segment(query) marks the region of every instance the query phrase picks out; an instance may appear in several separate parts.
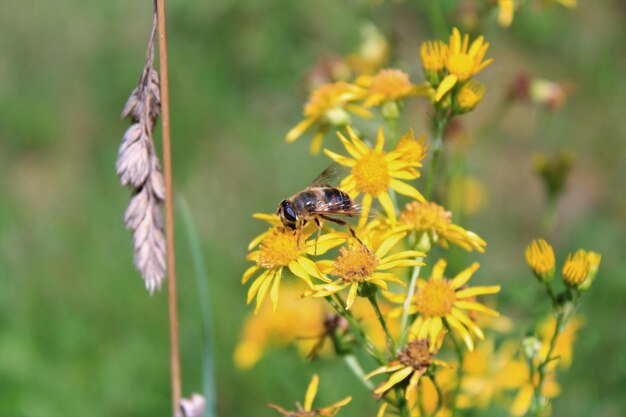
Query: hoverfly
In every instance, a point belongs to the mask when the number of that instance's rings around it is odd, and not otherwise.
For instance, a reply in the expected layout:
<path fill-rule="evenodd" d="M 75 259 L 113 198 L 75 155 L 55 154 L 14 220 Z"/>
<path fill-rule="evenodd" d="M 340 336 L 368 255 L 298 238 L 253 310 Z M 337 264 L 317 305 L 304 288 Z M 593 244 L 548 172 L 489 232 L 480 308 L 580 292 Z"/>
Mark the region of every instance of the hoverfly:
<path fill-rule="evenodd" d="M 347 193 L 335 187 L 339 179 L 347 168 L 335 163 L 331 165 L 326 169 L 302 191 L 280 202 L 277 213 L 284 226 L 293 230 L 301 231 L 302 227 L 312 220 L 318 226 L 318 237 L 321 230 L 323 220 L 348 227 L 353 237 L 362 244 L 351 225 L 347 221 L 334 217 L 337 216 L 357 217 L 361 213 L 360 208 Z"/>

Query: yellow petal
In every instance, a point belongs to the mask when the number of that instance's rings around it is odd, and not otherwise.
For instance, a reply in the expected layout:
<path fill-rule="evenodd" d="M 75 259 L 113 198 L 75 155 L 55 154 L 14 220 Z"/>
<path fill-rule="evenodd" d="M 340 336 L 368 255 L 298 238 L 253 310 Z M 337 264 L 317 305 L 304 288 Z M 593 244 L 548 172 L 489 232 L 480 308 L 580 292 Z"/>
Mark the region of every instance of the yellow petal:
<path fill-rule="evenodd" d="M 337 135 L 342 143 L 347 152 L 355 159 L 359 159 L 362 155 L 359 151 L 344 135 L 337 131 Z"/>
<path fill-rule="evenodd" d="M 329 406 L 323 408 L 326 409 L 334 409 L 342 407 L 347 404 L 352 400 L 352 397 L 349 396 Z"/>
<path fill-rule="evenodd" d="M 501 288 L 498 284 L 493 286 L 480 286 L 464 289 L 456 292 L 457 298 L 467 298 L 476 296 L 481 295 L 491 294 L 495 294 L 499 292 Z"/>
<path fill-rule="evenodd" d="M 473 274 L 480 266 L 476 261 L 471 266 L 465 269 L 454 277 L 452 281 L 452 287 L 455 289 L 459 288 L 466 284 Z"/>
<path fill-rule="evenodd" d="M 432 280 L 439 280 L 443 279 L 444 273 L 447 265 L 447 261 L 444 259 L 439 259 L 433 268 L 431 275 Z"/>
<path fill-rule="evenodd" d="M 469 351 L 472 352 L 474 348 L 473 340 L 472 340 L 471 336 L 467 330 L 456 318 L 449 314 L 445 318 L 447 323 L 461 336 L 465 343 Z"/>
<path fill-rule="evenodd" d="M 274 275 L 272 275 L 272 276 L 265 280 L 261 286 L 260 286 L 256 299 L 255 314 L 257 314 L 261 307 L 265 298 L 267 292 L 270 286 L 274 279 Z"/>
<path fill-rule="evenodd" d="M 278 304 L 279 288 L 282 276 L 282 269 L 280 269 L 276 275 L 276 276 L 272 285 L 272 288 L 270 293 L 270 297 L 272 302 L 273 311 L 275 314 Z"/>
<path fill-rule="evenodd" d="M 402 232 L 404 233 L 399 233 L 392 235 L 385 240 L 379 247 L 376 251 L 375 254 L 379 259 L 383 258 L 396 244 L 406 236 L 406 233 Z"/>
<path fill-rule="evenodd" d="M 312 379 L 307 389 L 305 396 L 304 407 L 305 411 L 311 411 L 313 401 L 317 393 L 319 382 L 319 378 L 317 374 L 315 374 Z"/>
<path fill-rule="evenodd" d="M 378 368 L 364 376 L 365 380 L 369 379 L 374 376 L 384 373 L 391 372 L 393 372 L 404 367 L 404 365 L 402 364 L 397 364 L 393 365 L 387 366 L 382 366 Z"/>
<path fill-rule="evenodd" d="M 254 281 L 248 291 L 247 298 L 247 304 L 251 303 L 258 291 L 260 287 L 267 279 L 271 279 L 275 271 L 266 270 L 256 279 Z"/>
<path fill-rule="evenodd" d="M 244 284 L 250 279 L 250 277 L 254 275 L 254 274 L 260 267 L 256 265 L 250 267 L 244 272 L 241 283 Z"/>
<path fill-rule="evenodd" d="M 375 151 L 382 152 L 384 149 L 385 139 L 383 129 L 381 126 L 378 131 L 377 140 L 375 147 Z"/>
<path fill-rule="evenodd" d="M 386 382 L 379 387 L 375 389 L 374 394 L 381 394 L 388 390 L 398 383 L 405 379 L 407 377 L 414 371 L 412 367 L 407 366 L 393 373 Z"/>
<path fill-rule="evenodd" d="M 478 311 L 489 315 L 495 317 L 499 316 L 498 312 L 483 305 L 476 302 L 458 300 L 454 303 L 456 307 L 468 310 Z"/>
<path fill-rule="evenodd" d="M 399 193 L 413 198 L 421 202 L 425 202 L 425 199 L 421 193 L 414 187 L 403 182 L 399 181 L 395 179 L 390 179 L 390 187 L 394 190 Z"/>
<path fill-rule="evenodd" d="M 346 303 L 346 310 L 349 310 L 353 304 L 356 298 L 359 283 L 352 283 L 350 289 Z"/>
<path fill-rule="evenodd" d="M 377 197 L 379 201 L 385 210 L 390 221 L 392 225 L 396 223 L 396 215 L 395 208 L 391 199 L 388 192 L 384 192 L 380 193 Z"/>
<path fill-rule="evenodd" d="M 324 149 L 324 153 L 333 160 L 339 164 L 345 166 L 352 167 L 354 166 L 356 162 L 355 160 L 336 153 L 331 151 L 327 149 Z"/>
<path fill-rule="evenodd" d="M 307 118 L 302 121 L 289 131 L 286 136 L 286 142 L 291 143 L 297 139 L 315 122 L 315 118 Z"/>
<path fill-rule="evenodd" d="M 311 283 L 310 278 L 306 271 L 299 263 L 295 261 L 291 261 L 288 266 L 289 270 L 296 276 L 300 278 L 306 282 L 311 287 Z"/>
<path fill-rule="evenodd" d="M 320 152 L 324 136 L 324 132 L 320 130 L 318 130 L 314 136 L 311 143 L 310 147 L 310 151 L 312 155 L 318 155 Z"/>
<path fill-rule="evenodd" d="M 453 74 L 448 74 L 444 79 L 439 85 L 436 92 L 435 97 L 435 101 L 440 101 L 443 96 L 447 93 L 454 87 L 458 80 L 457 76 Z"/>
<path fill-rule="evenodd" d="M 380 407 L 377 414 L 377 417 L 384 417 L 388 404 L 387 402 L 383 402 Z"/>

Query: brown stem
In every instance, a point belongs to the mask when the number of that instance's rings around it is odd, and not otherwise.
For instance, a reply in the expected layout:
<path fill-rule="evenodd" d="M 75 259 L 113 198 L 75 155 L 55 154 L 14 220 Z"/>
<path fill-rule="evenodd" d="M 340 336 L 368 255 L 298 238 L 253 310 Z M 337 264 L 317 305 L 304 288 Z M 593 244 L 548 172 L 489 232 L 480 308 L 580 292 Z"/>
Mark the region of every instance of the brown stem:
<path fill-rule="evenodd" d="M 173 416 L 177 417 L 179 413 L 179 407 L 181 395 L 181 385 L 178 332 L 178 327 L 175 261 L 173 204 L 170 135 L 169 99 L 168 82 L 165 6 L 165 0 L 156 0 L 156 4 L 158 20 L 159 56 L 160 81 L 161 91 L 163 159 L 166 194 L 165 199 L 167 246 L 168 283 L 170 338 Z"/>

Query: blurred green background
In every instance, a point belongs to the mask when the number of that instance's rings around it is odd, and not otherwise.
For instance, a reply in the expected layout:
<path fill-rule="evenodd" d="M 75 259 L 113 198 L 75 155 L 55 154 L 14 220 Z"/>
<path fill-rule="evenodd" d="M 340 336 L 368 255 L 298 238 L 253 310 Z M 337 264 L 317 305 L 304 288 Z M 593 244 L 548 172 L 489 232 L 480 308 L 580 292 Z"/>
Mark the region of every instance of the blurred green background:
<path fill-rule="evenodd" d="M 28 417 L 79 416 L 161 416 L 170 414 L 169 357 L 166 291 L 149 296 L 132 264 L 130 237 L 121 220 L 130 195 L 119 184 L 114 167 L 118 146 L 128 123 L 118 116 L 140 73 L 151 19 L 151 1 L 5 0 L 0 2 L 0 416 Z M 302 79 L 309 69 L 325 55 L 353 52 L 359 43 L 358 27 L 369 20 L 394 39 L 396 63 L 421 82 L 418 43 L 433 36 L 423 2 L 387 2 L 374 7 L 360 1 L 243 1 L 173 0 L 168 2 L 174 182 L 177 196 L 185 196 L 197 224 L 207 269 L 215 333 L 215 355 L 219 413 L 223 416 L 276 416 L 266 405 L 269 401 L 288 406 L 301 399 L 314 369 L 322 378 L 318 404 L 324 405 L 350 394 L 359 397 L 344 415 L 375 415 L 374 403 L 338 360 L 308 364 L 293 350 L 271 353 L 246 373 L 233 368 L 232 353 L 245 315 L 249 312 L 240 278 L 245 267 L 246 244 L 266 227 L 250 217 L 253 212 L 273 212 L 278 201 L 302 187 L 328 164 L 327 158 L 308 155 L 308 138 L 287 146 L 283 136 L 299 119 L 306 94 Z M 481 282 L 502 282 L 503 288 L 499 310 L 516 319 L 528 321 L 546 311 L 542 294 L 523 262 L 523 248 L 539 232 L 544 200 L 540 182 L 532 173 L 531 154 L 569 147 L 579 155 L 559 207 L 559 223 L 551 237 L 559 259 L 580 246 L 603 254 L 599 278 L 581 306 L 589 324 L 580 332 L 572 368 L 560 378 L 564 393 L 554 404 L 554 416 L 626 416 L 626 365 L 623 303 L 626 299 L 626 163 L 626 106 L 625 3 L 621 1 L 582 2 L 578 9 L 524 7 L 508 31 L 497 26 L 492 15 L 484 30 L 496 62 L 478 78 L 487 84 L 486 101 L 465 119 L 470 131 L 496 111 L 509 83 L 520 69 L 547 79 L 574 81 L 578 89 L 557 112 L 516 104 L 486 139 L 471 145 L 469 170 L 488 189 L 487 206 L 468 223 L 490 244 L 481 257 Z M 178 210 L 177 241 L 182 368 L 184 396 L 202 389 L 202 329 L 198 294 L 183 224 Z M 442 2 L 449 24 L 454 23 L 458 1 Z M 424 116 L 414 128 L 429 132 Z"/>

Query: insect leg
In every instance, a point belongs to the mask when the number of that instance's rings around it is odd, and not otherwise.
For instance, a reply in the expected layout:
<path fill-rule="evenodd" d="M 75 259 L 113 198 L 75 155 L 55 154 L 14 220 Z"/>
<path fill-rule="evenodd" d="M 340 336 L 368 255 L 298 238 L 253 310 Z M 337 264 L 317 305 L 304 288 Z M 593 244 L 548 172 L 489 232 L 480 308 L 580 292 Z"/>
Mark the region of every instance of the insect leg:
<path fill-rule="evenodd" d="M 322 228 L 322 225 L 318 217 L 314 217 L 314 220 L 317 226 L 317 234 L 315 240 L 314 252 L 314 256 L 317 256 L 317 248 L 318 240 L 320 236 Z"/>
<path fill-rule="evenodd" d="M 320 214 L 319 216 L 324 219 L 331 222 L 344 226 L 346 226 L 349 230 L 351 234 L 360 244 L 365 246 L 362 241 L 358 238 L 354 230 L 349 223 L 343 220 L 334 218 L 326 215 Z"/>

